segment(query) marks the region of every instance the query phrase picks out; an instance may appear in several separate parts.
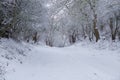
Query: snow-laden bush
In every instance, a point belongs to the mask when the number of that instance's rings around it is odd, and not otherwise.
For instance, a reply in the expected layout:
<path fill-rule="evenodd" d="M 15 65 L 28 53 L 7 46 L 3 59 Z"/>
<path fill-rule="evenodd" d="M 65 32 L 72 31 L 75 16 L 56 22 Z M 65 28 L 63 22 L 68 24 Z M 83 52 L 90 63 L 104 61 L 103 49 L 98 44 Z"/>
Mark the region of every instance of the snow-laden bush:
<path fill-rule="evenodd" d="M 4 75 L 5 77 L 6 69 L 5 71 L 5 67 L 0 61 L 0 80 L 5 80 Z"/>
<path fill-rule="evenodd" d="M 24 63 L 22 62 L 23 58 L 24 57 L 28 54 L 31 49 L 30 50 L 30 45 L 27 44 L 23 42 L 19 43 L 14 41 L 15 40 L 9 39 L 2 39 L 4 38 L 0 39 L 0 80 L 5 80 L 5 75 L 8 70 L 7 69 L 8 66 L 9 68 L 11 61 L 15 61 L 21 64 Z"/>
<path fill-rule="evenodd" d="M 25 44 L 21 42 L 21 43 L 16 42 L 11 39 L 1 39 L 0 41 L 0 45 L 1 53 L 0 51 L 1 54 L 0 55 L 5 58 L 9 60 L 12 60 L 17 59 L 17 60 L 21 62 L 19 63 L 23 63 L 21 61 L 21 59 L 24 55 L 25 57 L 28 50 L 29 52 L 30 48 L 31 47 L 29 47 Z"/>

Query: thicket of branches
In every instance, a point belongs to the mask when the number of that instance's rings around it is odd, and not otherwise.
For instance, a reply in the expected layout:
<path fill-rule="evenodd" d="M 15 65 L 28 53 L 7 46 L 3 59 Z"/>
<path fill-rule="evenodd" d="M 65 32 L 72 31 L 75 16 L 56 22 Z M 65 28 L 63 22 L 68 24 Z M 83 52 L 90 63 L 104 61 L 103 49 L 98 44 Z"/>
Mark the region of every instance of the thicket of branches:
<path fill-rule="evenodd" d="M 24 41 L 22 40 L 29 42 L 31 41 L 36 42 L 42 42 L 50 46 L 64 46 L 75 43 L 75 42 L 87 39 L 91 41 L 95 41 L 97 42 L 101 39 L 108 40 L 112 39 L 111 40 L 115 41 L 116 40 L 120 40 L 120 1 L 118 0 L 109 0 L 108 2 L 105 0 L 0 0 L 0 37 L 9 38 L 16 39 L 14 40 L 20 41 Z"/>

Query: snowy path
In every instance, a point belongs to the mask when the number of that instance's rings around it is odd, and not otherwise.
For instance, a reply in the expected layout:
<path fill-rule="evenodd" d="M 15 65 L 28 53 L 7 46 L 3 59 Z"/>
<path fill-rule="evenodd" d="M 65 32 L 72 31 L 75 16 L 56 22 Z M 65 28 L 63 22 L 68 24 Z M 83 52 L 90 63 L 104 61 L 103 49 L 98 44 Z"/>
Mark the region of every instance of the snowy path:
<path fill-rule="evenodd" d="M 105 51 L 93 50 L 88 49 L 80 47 L 75 47 L 61 48 L 57 48 L 39 47 L 40 46 L 33 48 L 32 52 L 30 53 L 29 54 L 22 65 L 20 64 L 15 63 L 12 65 L 15 69 L 14 72 L 11 72 L 7 73 L 7 80 L 120 80 L 120 62 L 119 57 L 115 56 L 108 52 L 107 54 Z"/>

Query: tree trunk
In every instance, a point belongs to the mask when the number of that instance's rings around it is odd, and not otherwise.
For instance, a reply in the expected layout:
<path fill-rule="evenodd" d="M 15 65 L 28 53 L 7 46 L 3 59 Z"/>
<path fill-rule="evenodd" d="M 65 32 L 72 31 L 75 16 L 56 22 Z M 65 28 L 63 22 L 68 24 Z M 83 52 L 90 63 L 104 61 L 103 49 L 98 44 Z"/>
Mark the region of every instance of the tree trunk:
<path fill-rule="evenodd" d="M 37 41 L 37 32 L 33 35 L 33 40 L 35 44 Z"/>
<path fill-rule="evenodd" d="M 109 24 L 111 31 L 111 39 L 114 41 L 116 39 L 117 31 L 117 25 L 114 31 L 113 24 L 113 18 L 110 18 L 110 24 Z"/>
<path fill-rule="evenodd" d="M 94 18 L 94 20 L 93 25 L 95 38 L 96 38 L 96 41 L 97 43 L 100 38 L 99 32 L 97 28 L 97 15 L 95 13 Z"/>

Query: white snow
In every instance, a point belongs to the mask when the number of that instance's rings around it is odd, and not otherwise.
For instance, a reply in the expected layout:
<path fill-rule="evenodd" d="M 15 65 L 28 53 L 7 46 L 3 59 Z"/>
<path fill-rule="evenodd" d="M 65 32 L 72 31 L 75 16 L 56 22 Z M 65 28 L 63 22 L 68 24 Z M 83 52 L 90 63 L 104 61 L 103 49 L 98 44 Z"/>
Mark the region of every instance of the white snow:
<path fill-rule="evenodd" d="M 54 48 L 56 47 L 51 48 L 46 46 L 42 46 L 36 45 L 32 46 L 32 51 L 28 52 L 27 55 L 28 56 L 23 59 L 23 64 L 20 64 L 16 62 L 10 62 L 10 64 L 7 68 L 7 72 L 5 76 L 6 78 L 6 80 L 120 80 L 120 60 L 119 47 L 118 51 L 116 50 L 113 51 L 108 49 L 101 50 L 92 48 L 93 47 L 82 45 L 83 44 L 79 44 L 70 47 L 60 48 Z"/>

